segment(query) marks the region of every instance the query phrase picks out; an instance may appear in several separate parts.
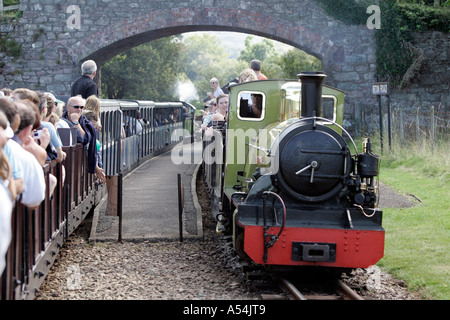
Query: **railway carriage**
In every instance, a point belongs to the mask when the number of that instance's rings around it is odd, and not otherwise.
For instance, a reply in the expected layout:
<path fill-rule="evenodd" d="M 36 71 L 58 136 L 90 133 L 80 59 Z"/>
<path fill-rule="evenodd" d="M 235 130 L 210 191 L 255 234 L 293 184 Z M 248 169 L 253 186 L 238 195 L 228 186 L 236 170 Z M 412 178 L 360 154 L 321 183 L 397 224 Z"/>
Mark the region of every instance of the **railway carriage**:
<path fill-rule="evenodd" d="M 341 268 L 366 268 L 376 263 L 384 254 L 384 230 L 382 226 L 382 211 L 377 208 L 378 196 L 377 180 L 379 159 L 371 150 L 370 140 L 364 139 L 362 152 L 358 153 L 357 148 L 352 138 L 342 126 L 345 92 L 322 84 L 326 76 L 320 72 L 299 74 L 299 80 L 272 80 L 248 82 L 230 86 L 228 118 L 222 129 L 216 131 L 204 152 L 207 183 L 218 205 L 218 230 L 232 235 L 234 249 L 241 257 L 273 269 L 300 266 L 315 266 Z"/>

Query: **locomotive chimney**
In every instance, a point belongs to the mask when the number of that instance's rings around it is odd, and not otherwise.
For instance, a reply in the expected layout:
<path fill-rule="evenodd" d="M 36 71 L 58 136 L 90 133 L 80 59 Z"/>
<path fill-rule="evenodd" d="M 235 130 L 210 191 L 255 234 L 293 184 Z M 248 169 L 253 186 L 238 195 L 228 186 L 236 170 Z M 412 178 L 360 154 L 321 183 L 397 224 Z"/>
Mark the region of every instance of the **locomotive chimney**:
<path fill-rule="evenodd" d="M 327 76 L 322 72 L 302 72 L 296 76 L 298 76 L 301 83 L 301 117 L 311 117 L 315 116 L 320 117 L 322 116 L 322 83 Z"/>

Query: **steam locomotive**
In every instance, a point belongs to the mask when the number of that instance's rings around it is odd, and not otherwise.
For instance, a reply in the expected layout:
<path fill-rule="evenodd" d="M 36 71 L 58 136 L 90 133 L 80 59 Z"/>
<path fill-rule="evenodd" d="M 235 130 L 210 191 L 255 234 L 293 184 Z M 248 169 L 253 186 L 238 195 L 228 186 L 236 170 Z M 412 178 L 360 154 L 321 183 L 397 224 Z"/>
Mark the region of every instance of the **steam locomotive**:
<path fill-rule="evenodd" d="M 301 266 L 314 266 L 340 269 L 366 268 L 373 265 L 384 256 L 384 230 L 382 226 L 382 211 L 377 208 L 378 198 L 377 176 L 379 168 L 379 157 L 371 151 L 370 139 L 364 139 L 362 152 L 358 153 L 355 142 L 342 125 L 345 92 L 322 84 L 326 76 L 323 72 L 305 72 L 298 75 L 298 80 L 271 80 L 246 82 L 230 86 L 228 121 L 213 123 L 214 133 L 204 138 L 204 169 L 206 183 L 212 195 L 213 204 L 217 202 L 217 231 L 232 235 L 234 249 L 239 256 L 271 269 L 283 269 Z"/>

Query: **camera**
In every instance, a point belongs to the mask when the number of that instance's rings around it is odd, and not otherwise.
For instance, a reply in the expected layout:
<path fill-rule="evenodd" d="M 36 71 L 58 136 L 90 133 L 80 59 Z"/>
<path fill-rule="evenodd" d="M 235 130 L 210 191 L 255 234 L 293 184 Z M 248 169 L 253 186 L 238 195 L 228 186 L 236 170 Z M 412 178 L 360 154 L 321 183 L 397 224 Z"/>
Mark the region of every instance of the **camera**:
<path fill-rule="evenodd" d="M 42 130 L 37 130 L 33 132 L 33 138 L 35 139 L 39 139 L 41 136 Z"/>

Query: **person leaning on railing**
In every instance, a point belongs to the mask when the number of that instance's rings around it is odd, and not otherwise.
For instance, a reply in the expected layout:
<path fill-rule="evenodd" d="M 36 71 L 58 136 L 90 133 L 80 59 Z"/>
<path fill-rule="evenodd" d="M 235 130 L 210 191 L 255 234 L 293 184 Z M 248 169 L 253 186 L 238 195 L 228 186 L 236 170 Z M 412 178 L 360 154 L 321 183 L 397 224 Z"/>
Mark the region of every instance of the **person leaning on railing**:
<path fill-rule="evenodd" d="M 67 122 L 69 126 L 77 128 L 77 143 L 80 143 L 87 147 L 88 167 L 88 172 L 96 175 L 100 182 L 104 183 L 106 179 L 104 170 L 98 166 L 96 135 L 96 131 L 93 124 L 82 114 L 82 110 L 84 109 L 86 101 L 80 95 L 69 98 L 67 105 L 67 111 L 63 112 L 62 118 Z"/>
<path fill-rule="evenodd" d="M 5 256 L 10 244 L 12 231 L 11 230 L 11 218 L 13 205 L 15 197 L 15 193 L 14 186 L 10 165 L 6 155 L 3 151 L 3 148 L 9 139 L 13 137 L 13 133 L 5 114 L 0 110 L 0 200 L 1 198 L 0 205 L 0 275 L 1 275 L 6 265 Z"/>

